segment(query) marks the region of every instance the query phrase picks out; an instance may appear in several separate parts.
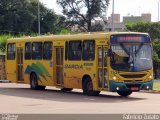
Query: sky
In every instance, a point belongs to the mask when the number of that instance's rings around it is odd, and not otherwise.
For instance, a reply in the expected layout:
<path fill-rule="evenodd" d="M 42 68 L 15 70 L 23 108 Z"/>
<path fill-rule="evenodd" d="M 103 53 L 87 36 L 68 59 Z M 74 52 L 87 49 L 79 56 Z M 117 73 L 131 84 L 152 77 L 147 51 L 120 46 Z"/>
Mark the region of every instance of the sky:
<path fill-rule="evenodd" d="M 121 15 L 121 20 L 122 22 L 122 17 L 125 16 L 129 16 L 127 15 L 132 16 L 130 15 L 137 16 L 141 16 L 142 13 L 151 13 L 152 15 L 152 20 L 153 22 L 157 22 L 158 20 L 158 0 L 114 0 L 115 4 L 114 7 L 115 5 L 114 9 L 114 13 L 117 13 Z M 51 9 L 55 9 L 53 10 L 58 14 L 62 14 L 60 6 L 59 7 L 56 3 L 56 0 L 40 0 L 45 6 Z M 112 4 L 113 0 L 110 0 L 110 3 L 106 12 L 106 16 L 109 17 L 112 12 Z"/>

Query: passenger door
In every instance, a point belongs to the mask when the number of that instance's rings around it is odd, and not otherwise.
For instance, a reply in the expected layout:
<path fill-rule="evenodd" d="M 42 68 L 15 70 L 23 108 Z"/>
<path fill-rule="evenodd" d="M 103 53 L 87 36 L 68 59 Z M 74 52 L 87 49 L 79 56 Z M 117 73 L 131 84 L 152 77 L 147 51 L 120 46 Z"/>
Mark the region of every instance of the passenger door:
<path fill-rule="evenodd" d="M 107 46 L 98 46 L 98 88 L 101 89 L 108 89 L 108 83 L 109 85 L 108 78 L 108 73 L 107 58 L 107 50 L 108 52 Z"/>
<path fill-rule="evenodd" d="M 17 48 L 17 81 L 19 82 L 23 82 L 24 80 L 24 74 L 23 71 L 24 73 L 23 68 L 23 48 Z"/>
<path fill-rule="evenodd" d="M 55 74 L 54 74 L 56 78 L 55 81 L 56 79 L 56 85 L 59 86 L 63 86 L 64 84 L 64 76 L 63 75 L 64 71 L 64 67 L 63 69 L 64 61 L 63 63 L 64 59 L 64 47 L 55 47 L 54 51 L 55 49 L 55 57 L 54 61 L 55 65 Z"/>

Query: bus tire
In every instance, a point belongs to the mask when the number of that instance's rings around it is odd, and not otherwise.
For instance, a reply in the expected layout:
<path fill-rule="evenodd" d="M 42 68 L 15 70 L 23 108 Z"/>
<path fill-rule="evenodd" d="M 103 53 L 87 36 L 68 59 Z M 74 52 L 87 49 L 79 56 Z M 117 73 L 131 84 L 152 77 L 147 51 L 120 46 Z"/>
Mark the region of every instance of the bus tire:
<path fill-rule="evenodd" d="M 46 86 L 38 86 L 38 90 L 45 90 Z"/>
<path fill-rule="evenodd" d="M 85 94 L 89 96 L 98 96 L 100 92 L 101 91 L 94 91 L 93 89 L 93 85 L 91 80 L 88 76 L 87 78 L 85 78 L 83 85 L 83 94 Z"/>
<path fill-rule="evenodd" d="M 34 90 L 38 90 L 38 84 L 37 75 L 34 73 L 32 73 L 30 77 L 30 88 Z"/>
<path fill-rule="evenodd" d="M 61 91 L 65 92 L 69 92 L 73 90 L 73 88 L 62 88 Z"/>
<path fill-rule="evenodd" d="M 132 94 L 132 91 L 128 90 L 130 91 L 117 91 L 117 93 L 121 96 L 126 97 Z"/>

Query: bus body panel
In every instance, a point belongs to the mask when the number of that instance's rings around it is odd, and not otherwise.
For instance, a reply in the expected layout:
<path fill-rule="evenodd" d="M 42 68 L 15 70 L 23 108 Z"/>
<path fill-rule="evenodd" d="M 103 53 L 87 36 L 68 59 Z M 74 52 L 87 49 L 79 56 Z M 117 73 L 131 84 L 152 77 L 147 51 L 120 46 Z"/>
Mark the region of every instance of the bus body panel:
<path fill-rule="evenodd" d="M 55 85 L 53 81 L 53 69 L 51 65 L 51 62 L 53 61 L 38 61 L 32 60 L 34 61 L 27 61 L 23 64 L 25 64 L 24 67 L 24 71 L 25 81 L 23 81 L 27 84 L 31 83 L 30 82 L 30 76 L 33 72 L 34 73 L 37 75 L 38 79 L 38 84 L 41 85 L 47 86 L 51 86 Z"/>
<path fill-rule="evenodd" d="M 17 80 L 16 69 L 17 71 L 16 66 L 16 61 L 10 60 L 9 62 L 9 59 L 6 63 L 6 69 L 7 67 L 6 71 L 7 75 L 7 80 L 11 80 L 13 83 L 17 83 Z M 11 68 L 11 66 L 12 66 L 12 67 Z M 9 68 L 11 69 L 8 69 Z"/>
<path fill-rule="evenodd" d="M 152 89 L 153 83 L 152 81 L 153 77 L 153 69 L 143 71 L 135 72 L 128 72 L 120 71 L 112 69 L 111 64 L 110 66 L 111 60 L 109 55 L 111 47 L 110 40 L 110 35 L 119 35 L 124 34 L 128 35 L 133 34 L 142 35 L 149 35 L 144 33 L 133 33 L 127 32 L 123 33 L 119 33 L 98 33 L 71 35 L 58 35 L 37 37 L 17 38 L 8 40 L 8 44 L 16 43 L 16 47 L 15 56 L 17 56 L 18 47 L 23 50 L 23 69 L 24 81 L 19 82 L 21 83 L 30 84 L 30 78 L 32 73 L 36 73 L 38 80 L 38 85 L 43 86 L 55 86 L 61 88 L 74 88 L 83 89 L 83 84 L 85 76 L 90 77 L 93 85 L 93 90 L 98 91 L 109 91 L 116 92 L 120 89 L 124 90 L 132 89 L 128 86 L 134 87 L 137 83 L 139 90 Z M 95 40 L 95 56 L 94 60 L 88 61 L 90 60 L 83 60 L 81 57 L 81 60 L 73 60 L 65 59 L 66 55 L 66 42 L 76 41 L 80 41 L 83 43 L 88 40 Z M 30 41 L 31 45 L 34 42 L 42 42 L 43 45 L 46 42 L 53 42 L 52 51 L 52 58 L 49 60 L 40 59 L 42 60 L 25 60 L 25 43 Z M 18 64 L 17 61 L 17 57 L 13 60 L 8 60 L 6 57 L 6 65 L 7 79 L 12 81 L 14 83 L 18 83 L 17 76 L 17 68 Z M 133 77 L 137 75 L 137 78 Z M 9 68 L 12 66 L 12 69 Z M 101 67 L 100 62 L 102 65 Z"/>

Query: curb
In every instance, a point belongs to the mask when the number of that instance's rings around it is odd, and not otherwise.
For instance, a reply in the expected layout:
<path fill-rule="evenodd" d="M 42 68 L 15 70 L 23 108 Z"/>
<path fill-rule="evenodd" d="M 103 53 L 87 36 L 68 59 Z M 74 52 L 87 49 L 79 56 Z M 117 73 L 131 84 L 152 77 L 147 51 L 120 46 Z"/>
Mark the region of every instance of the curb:
<path fill-rule="evenodd" d="M 151 91 L 140 91 L 143 93 L 149 93 L 156 94 L 160 94 L 160 91 L 153 90 Z"/>

